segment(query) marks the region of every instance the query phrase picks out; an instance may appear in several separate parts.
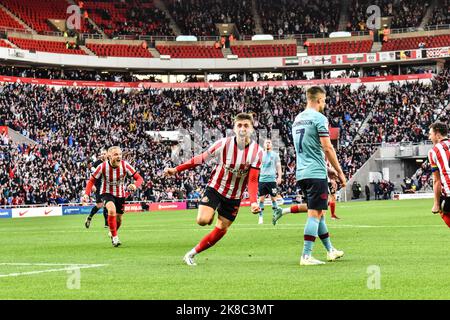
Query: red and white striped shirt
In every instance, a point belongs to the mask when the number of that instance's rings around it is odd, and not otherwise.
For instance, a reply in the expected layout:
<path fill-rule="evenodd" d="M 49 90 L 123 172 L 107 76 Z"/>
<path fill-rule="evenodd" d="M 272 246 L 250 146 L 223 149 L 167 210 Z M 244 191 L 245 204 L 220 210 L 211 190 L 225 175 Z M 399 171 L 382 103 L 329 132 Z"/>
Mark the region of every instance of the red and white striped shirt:
<path fill-rule="evenodd" d="M 133 177 L 137 173 L 135 169 L 126 161 L 122 160 L 117 168 L 113 168 L 108 161 L 102 163 L 97 167 L 92 175 L 96 179 L 102 177 L 102 181 L 100 189 L 100 194 L 110 194 L 116 197 L 121 198 L 126 198 L 125 181 L 126 175 Z"/>
<path fill-rule="evenodd" d="M 207 185 L 214 189 L 228 199 L 240 199 L 248 184 L 248 174 L 251 167 L 259 169 L 261 167 L 263 155 L 263 150 L 255 141 L 251 141 L 249 145 L 242 149 L 238 147 L 235 137 L 228 137 L 220 140 L 213 144 L 208 150 L 209 157 L 216 157 L 217 163 L 212 172 L 211 177 Z"/>
<path fill-rule="evenodd" d="M 446 197 L 450 196 L 450 143 L 448 139 L 445 139 L 436 144 L 429 152 L 428 155 L 429 161 L 433 172 L 439 170 L 441 180 L 441 184 L 442 188 L 441 190 L 442 194 Z"/>

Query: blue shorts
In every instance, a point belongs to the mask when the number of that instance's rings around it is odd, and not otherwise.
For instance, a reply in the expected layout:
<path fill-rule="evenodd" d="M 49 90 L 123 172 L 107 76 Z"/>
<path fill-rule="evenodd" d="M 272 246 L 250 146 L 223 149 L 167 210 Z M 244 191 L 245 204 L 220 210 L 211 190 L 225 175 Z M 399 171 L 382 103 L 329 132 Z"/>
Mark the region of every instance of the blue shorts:
<path fill-rule="evenodd" d="M 328 183 L 327 179 L 304 179 L 297 181 L 298 185 L 301 189 L 305 200 L 309 209 L 318 210 L 328 210 Z"/>
<path fill-rule="evenodd" d="M 259 182 L 258 186 L 259 196 L 264 196 L 269 195 L 272 197 L 276 197 L 277 195 L 277 186 L 276 182 Z"/>

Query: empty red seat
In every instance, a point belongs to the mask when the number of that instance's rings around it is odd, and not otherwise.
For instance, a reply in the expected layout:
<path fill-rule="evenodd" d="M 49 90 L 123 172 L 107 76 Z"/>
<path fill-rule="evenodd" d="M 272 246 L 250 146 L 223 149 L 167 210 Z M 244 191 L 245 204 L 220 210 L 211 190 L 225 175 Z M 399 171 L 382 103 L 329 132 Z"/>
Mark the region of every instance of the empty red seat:
<path fill-rule="evenodd" d="M 8 37 L 8 40 L 12 42 L 20 48 L 22 49 L 29 50 L 47 52 L 55 53 L 72 54 L 84 55 L 86 54 L 83 50 L 77 49 L 67 49 L 65 42 L 53 41 L 48 41 L 28 39 L 22 38 Z"/>

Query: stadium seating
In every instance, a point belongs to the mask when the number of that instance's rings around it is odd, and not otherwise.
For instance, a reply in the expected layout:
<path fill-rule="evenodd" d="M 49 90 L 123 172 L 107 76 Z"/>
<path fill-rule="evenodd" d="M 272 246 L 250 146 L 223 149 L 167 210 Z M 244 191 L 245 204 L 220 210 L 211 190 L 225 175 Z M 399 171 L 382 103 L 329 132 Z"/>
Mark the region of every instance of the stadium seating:
<path fill-rule="evenodd" d="M 449 0 L 443 0 L 441 5 L 437 5 L 434 10 L 432 18 L 429 20 L 428 25 L 434 26 L 437 25 L 443 25 L 450 24 L 450 16 L 449 12 L 450 2 Z"/>
<path fill-rule="evenodd" d="M 282 36 L 290 34 L 330 33 L 337 30 L 339 21 L 341 4 L 339 0 L 321 1 L 323 0 L 302 0 L 304 1 L 292 0 L 277 1 L 269 0 L 259 0 L 256 1 L 261 22 L 264 32 L 268 34 L 278 35 Z"/>
<path fill-rule="evenodd" d="M 402 38 L 391 39 L 387 42 L 382 45 L 382 51 L 391 51 L 400 50 L 415 49 L 419 48 L 419 43 L 424 42 L 426 48 L 442 47 L 446 46 L 450 46 L 450 34 L 445 35 L 431 36 L 425 36 Z"/>
<path fill-rule="evenodd" d="M 0 47 L 12 48 L 12 46 L 8 43 L 3 40 L 0 40 Z"/>
<path fill-rule="evenodd" d="M 66 19 L 68 15 L 66 14 L 67 9 L 70 4 L 68 2 L 59 0 L 42 0 L 38 1 L 32 0 L 3 0 L 2 4 L 24 21 L 29 26 L 39 33 L 42 33 L 48 31 L 54 31 L 48 23 L 47 19 Z M 83 21 L 81 24 L 82 32 L 88 32 L 86 25 Z"/>
<path fill-rule="evenodd" d="M 24 30 L 24 27 L 19 23 L 15 20 L 2 9 L 0 9 L 0 26 L 3 27 L 18 29 Z"/>
<path fill-rule="evenodd" d="M 85 1 L 84 6 L 90 16 L 94 21 L 106 34 L 110 36 L 129 35 L 137 37 L 139 35 L 162 35 L 169 36 L 174 34 L 169 25 L 170 21 L 161 10 L 156 8 L 152 0 L 132 0 L 128 1 L 112 0 L 98 0 L 94 1 Z"/>
<path fill-rule="evenodd" d="M 331 42 L 311 43 L 310 47 L 308 47 L 308 55 L 319 55 L 342 54 L 348 54 L 357 53 L 370 52 L 373 44 L 373 40 L 364 40 L 362 41 L 357 41 L 335 42 Z"/>
<path fill-rule="evenodd" d="M 8 39 L 20 48 L 23 49 L 35 51 L 39 51 L 55 53 L 70 54 L 86 55 L 85 51 L 78 49 L 67 49 L 65 42 L 36 40 L 23 38 L 8 37 Z"/>
<path fill-rule="evenodd" d="M 237 55 L 240 57 L 266 57 L 289 56 L 297 56 L 297 48 L 296 44 L 271 44 L 269 45 L 241 45 L 231 46 L 231 50 L 233 54 Z"/>
<path fill-rule="evenodd" d="M 146 49 L 141 46 L 134 45 L 114 44 L 107 44 L 87 43 L 86 46 L 97 55 L 100 56 L 125 57 L 134 57 L 151 58 L 152 56 L 150 52 Z"/>
<path fill-rule="evenodd" d="M 217 0 L 187 1 L 167 0 L 167 8 L 181 30 L 183 34 L 190 34 L 200 36 L 207 36 L 218 35 L 215 25 L 217 23 L 234 23 L 241 34 L 249 35 L 254 33 L 255 24 L 252 12 L 252 1 L 230 0 L 225 1 Z"/>
<path fill-rule="evenodd" d="M 169 55 L 173 58 L 223 58 L 222 50 L 217 49 L 212 46 L 196 45 L 156 45 L 156 49 L 163 55 Z"/>

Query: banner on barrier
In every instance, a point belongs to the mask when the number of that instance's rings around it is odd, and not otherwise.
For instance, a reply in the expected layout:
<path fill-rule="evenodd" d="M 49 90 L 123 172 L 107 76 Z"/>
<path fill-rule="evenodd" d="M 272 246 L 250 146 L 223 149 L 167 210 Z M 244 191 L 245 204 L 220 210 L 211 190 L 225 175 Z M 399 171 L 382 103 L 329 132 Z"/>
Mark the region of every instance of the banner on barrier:
<path fill-rule="evenodd" d="M 414 194 L 394 194 L 393 196 L 393 200 L 398 200 L 415 199 L 430 199 L 434 198 L 434 193 L 416 193 Z"/>
<path fill-rule="evenodd" d="M 12 209 L 12 218 L 20 218 L 37 217 L 58 216 L 62 216 L 62 208 L 60 207 L 41 207 L 37 208 L 24 208 Z"/>
<path fill-rule="evenodd" d="M 65 215 L 85 214 L 89 214 L 94 206 L 68 206 L 66 207 L 62 207 L 62 214 Z"/>
<path fill-rule="evenodd" d="M 11 218 L 12 216 L 12 210 L 10 209 L 0 209 L 0 218 Z"/>
<path fill-rule="evenodd" d="M 124 209 L 125 212 L 140 212 L 144 211 L 141 203 L 132 203 L 130 204 L 125 204 Z"/>
<path fill-rule="evenodd" d="M 176 210 L 183 210 L 187 208 L 187 203 L 185 202 L 168 202 L 164 203 L 151 203 L 150 206 L 150 211 L 157 211 Z"/>

